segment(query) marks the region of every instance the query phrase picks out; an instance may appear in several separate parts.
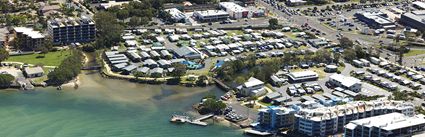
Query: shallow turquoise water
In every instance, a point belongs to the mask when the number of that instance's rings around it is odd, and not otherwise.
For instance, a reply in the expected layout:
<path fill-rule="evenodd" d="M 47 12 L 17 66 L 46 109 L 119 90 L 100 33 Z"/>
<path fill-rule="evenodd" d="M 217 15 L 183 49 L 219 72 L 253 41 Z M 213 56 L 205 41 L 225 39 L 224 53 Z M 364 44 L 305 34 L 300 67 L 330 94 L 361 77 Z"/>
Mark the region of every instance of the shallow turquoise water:
<path fill-rule="evenodd" d="M 18 92 L 14 90 L 0 90 L 0 137 L 166 137 L 170 136 L 183 137 L 228 137 L 242 136 L 241 131 L 236 128 L 212 123 L 206 127 L 202 127 L 186 124 L 177 125 L 169 123 L 169 119 L 172 113 L 179 113 L 191 111 L 191 105 L 196 102 L 204 95 L 208 93 L 221 94 L 223 93 L 214 87 L 208 88 L 188 88 L 175 86 L 155 85 L 145 85 L 132 83 L 125 81 L 104 79 L 95 74 L 84 74 L 81 78 L 82 84 L 79 89 L 75 90 L 70 88 L 59 92 L 53 88 L 41 88 L 31 93 L 25 92 Z"/>

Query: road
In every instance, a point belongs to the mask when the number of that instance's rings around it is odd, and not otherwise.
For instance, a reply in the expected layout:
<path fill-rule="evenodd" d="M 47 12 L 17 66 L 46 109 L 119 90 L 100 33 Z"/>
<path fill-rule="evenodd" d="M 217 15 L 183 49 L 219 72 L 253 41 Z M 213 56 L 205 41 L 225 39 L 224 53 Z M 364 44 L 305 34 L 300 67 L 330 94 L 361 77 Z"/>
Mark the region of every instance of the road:
<path fill-rule="evenodd" d="M 350 32 L 346 32 L 342 31 L 343 32 L 338 32 L 337 30 L 329 28 L 330 27 L 325 26 L 318 21 L 317 18 L 303 15 L 294 15 L 290 16 L 285 13 L 281 11 L 261 0 L 258 0 L 258 3 L 278 15 L 279 19 L 280 19 L 286 23 L 292 24 L 298 26 L 302 25 L 306 23 L 310 26 L 321 31 L 327 33 L 323 37 L 333 41 L 336 42 L 337 40 L 336 34 L 340 33 L 344 35 L 344 36 L 349 38 L 353 40 L 357 40 L 367 42 L 372 44 L 382 40 L 386 43 L 390 43 L 392 41 L 388 39 L 380 39 L 379 37 L 367 35 L 362 35 Z"/>

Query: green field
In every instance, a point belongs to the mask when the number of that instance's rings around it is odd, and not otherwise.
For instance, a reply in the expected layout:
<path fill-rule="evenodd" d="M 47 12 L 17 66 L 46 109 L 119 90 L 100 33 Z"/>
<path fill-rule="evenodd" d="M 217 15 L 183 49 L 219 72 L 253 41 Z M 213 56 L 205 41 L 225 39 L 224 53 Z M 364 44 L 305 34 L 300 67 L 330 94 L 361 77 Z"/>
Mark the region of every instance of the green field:
<path fill-rule="evenodd" d="M 33 54 L 27 55 L 11 56 L 5 61 L 16 62 L 21 62 L 35 65 L 40 64 L 42 64 L 46 66 L 59 66 L 60 63 L 67 57 L 71 54 L 69 51 L 58 51 L 56 52 L 50 52 L 44 55 L 45 54 Z"/>
<path fill-rule="evenodd" d="M 425 50 L 421 50 L 413 49 L 403 55 L 406 57 L 411 56 L 421 55 L 419 54 L 425 54 Z"/>

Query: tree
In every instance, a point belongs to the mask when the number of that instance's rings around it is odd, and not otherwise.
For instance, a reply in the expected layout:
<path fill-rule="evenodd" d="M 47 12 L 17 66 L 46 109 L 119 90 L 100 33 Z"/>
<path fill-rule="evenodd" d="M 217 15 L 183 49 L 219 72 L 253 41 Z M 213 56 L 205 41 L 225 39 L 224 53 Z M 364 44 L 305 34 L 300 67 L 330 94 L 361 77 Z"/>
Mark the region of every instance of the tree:
<path fill-rule="evenodd" d="M 268 23 L 269 21 L 269 28 L 272 29 L 277 29 L 277 28 L 279 24 L 278 25 L 278 20 L 276 18 L 273 18 L 269 19 Z"/>
<path fill-rule="evenodd" d="M 171 75 L 176 77 L 180 77 L 186 74 L 187 69 L 186 65 L 179 63 L 171 65 L 175 68 L 174 71 L 172 71 Z"/>
<path fill-rule="evenodd" d="M 97 48 L 110 47 L 115 45 L 119 42 L 121 38 L 120 34 L 124 29 L 124 27 L 117 22 L 117 18 L 112 14 L 107 12 L 99 12 L 95 15 L 94 19 L 96 23 L 96 28 L 98 32 L 98 37 L 96 41 L 96 44 Z"/>
<path fill-rule="evenodd" d="M 353 41 L 352 42 L 349 38 L 345 37 L 343 37 L 339 40 L 341 47 L 345 48 L 349 48 L 353 47 L 354 44 Z"/>
<path fill-rule="evenodd" d="M 207 98 L 203 103 L 204 107 L 208 110 L 213 113 L 218 113 L 225 108 L 226 108 L 226 104 L 221 101 L 217 100 L 218 99 Z"/>
<path fill-rule="evenodd" d="M 345 51 L 344 49 L 344 54 L 343 54 L 345 59 L 349 61 L 350 61 L 356 58 L 356 54 L 355 50 L 351 49 L 346 49 Z"/>
<path fill-rule="evenodd" d="M 132 18 L 131 16 L 129 23 L 128 24 L 129 26 L 134 28 L 135 27 L 136 27 L 141 24 L 141 18 L 139 17 L 133 16 Z"/>
<path fill-rule="evenodd" d="M 9 52 L 4 49 L 5 48 L 0 48 L 0 62 L 7 60 L 9 57 Z"/>
<path fill-rule="evenodd" d="M 203 86 L 207 86 L 206 85 L 205 81 L 209 79 L 208 78 L 206 75 L 202 75 L 198 77 L 197 82 L 196 80 L 197 85 Z"/>
<path fill-rule="evenodd" d="M 121 20 L 124 20 L 128 18 L 129 16 L 129 11 L 125 9 L 121 9 L 123 10 L 118 10 L 116 14 L 117 18 Z"/>
<path fill-rule="evenodd" d="M 15 78 L 15 77 L 9 74 L 0 74 L 0 88 L 8 88 Z"/>

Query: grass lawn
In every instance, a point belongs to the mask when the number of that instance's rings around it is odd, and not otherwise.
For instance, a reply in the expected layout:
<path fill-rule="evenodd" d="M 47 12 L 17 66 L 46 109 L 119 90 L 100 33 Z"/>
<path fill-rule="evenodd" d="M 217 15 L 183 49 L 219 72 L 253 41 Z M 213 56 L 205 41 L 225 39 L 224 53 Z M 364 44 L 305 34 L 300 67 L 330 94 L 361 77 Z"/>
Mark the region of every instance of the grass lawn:
<path fill-rule="evenodd" d="M 227 36 L 241 35 L 242 35 L 245 33 L 241 30 L 229 30 L 231 31 L 227 31 Z"/>
<path fill-rule="evenodd" d="M 36 54 L 24 55 L 14 56 L 10 56 L 6 61 L 16 62 L 20 62 L 37 65 L 38 64 L 42 64 L 48 66 L 59 66 L 62 61 L 71 54 L 69 51 L 58 51 L 56 52 L 50 52 L 44 55 L 42 54 Z"/>
<path fill-rule="evenodd" d="M 425 54 L 425 50 L 421 50 L 413 49 L 411 50 L 407 53 L 404 54 L 405 57 L 412 56 L 420 55 L 421 54 Z"/>

